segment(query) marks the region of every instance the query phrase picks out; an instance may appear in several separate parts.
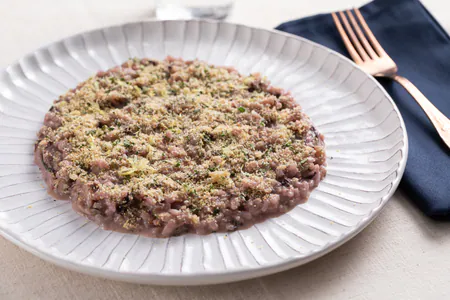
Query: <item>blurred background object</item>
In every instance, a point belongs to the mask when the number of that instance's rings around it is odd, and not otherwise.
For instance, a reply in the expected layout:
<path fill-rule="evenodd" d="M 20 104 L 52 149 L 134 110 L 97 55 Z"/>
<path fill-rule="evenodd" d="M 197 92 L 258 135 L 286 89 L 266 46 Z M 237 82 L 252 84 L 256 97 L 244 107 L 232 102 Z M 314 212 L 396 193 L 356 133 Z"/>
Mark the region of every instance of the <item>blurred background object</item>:
<path fill-rule="evenodd" d="M 159 19 L 182 19 L 201 18 L 216 19 L 221 20 L 226 18 L 232 8 L 234 0 L 156 0 L 156 17 Z"/>

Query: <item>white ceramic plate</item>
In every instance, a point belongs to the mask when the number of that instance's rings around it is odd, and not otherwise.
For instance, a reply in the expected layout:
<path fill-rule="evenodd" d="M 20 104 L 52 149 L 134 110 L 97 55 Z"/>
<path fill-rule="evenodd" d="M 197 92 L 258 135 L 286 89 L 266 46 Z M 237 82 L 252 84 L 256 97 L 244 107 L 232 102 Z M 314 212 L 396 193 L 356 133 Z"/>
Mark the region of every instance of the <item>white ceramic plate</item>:
<path fill-rule="evenodd" d="M 106 28 L 77 35 L 41 48 L 0 72 L 0 230 L 3 236 L 23 248 L 47 260 L 67 268 L 95 275 L 132 282 L 174 285 L 208 284 L 240 280 L 273 273 L 306 263 L 332 250 L 354 236 L 373 220 L 397 188 L 405 167 L 407 156 L 407 136 L 401 116 L 391 99 L 375 80 L 339 54 L 302 38 L 278 32 L 225 23 L 205 21 L 148 21 Z M 247 229 L 228 234 L 218 233 L 205 236 L 188 235 L 166 239 L 155 239 L 106 231 L 76 214 L 68 202 L 55 201 L 48 196 L 38 170 L 32 161 L 36 131 L 40 128 L 44 115 L 58 96 L 96 72 L 120 64 L 130 57 L 145 57 L 161 59 L 168 55 L 190 59 L 198 58 L 213 64 L 236 67 L 241 73 L 260 72 L 268 77 L 274 85 L 289 89 L 326 138 L 328 162 L 328 174 L 306 204 L 298 206 L 289 213 Z"/>

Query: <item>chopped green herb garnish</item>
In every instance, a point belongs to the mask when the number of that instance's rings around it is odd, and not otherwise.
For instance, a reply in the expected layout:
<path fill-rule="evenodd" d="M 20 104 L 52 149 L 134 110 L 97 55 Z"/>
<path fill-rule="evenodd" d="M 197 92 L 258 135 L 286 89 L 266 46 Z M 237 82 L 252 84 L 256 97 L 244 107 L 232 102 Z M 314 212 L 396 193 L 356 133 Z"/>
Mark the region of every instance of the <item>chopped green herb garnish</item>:
<path fill-rule="evenodd" d="M 203 140 L 206 144 L 207 143 L 211 142 L 211 137 L 209 133 L 204 133 L 203 136 Z"/>
<path fill-rule="evenodd" d="M 126 139 L 124 139 L 123 143 L 125 147 L 127 147 L 128 148 L 133 146 L 133 143 L 130 141 Z"/>

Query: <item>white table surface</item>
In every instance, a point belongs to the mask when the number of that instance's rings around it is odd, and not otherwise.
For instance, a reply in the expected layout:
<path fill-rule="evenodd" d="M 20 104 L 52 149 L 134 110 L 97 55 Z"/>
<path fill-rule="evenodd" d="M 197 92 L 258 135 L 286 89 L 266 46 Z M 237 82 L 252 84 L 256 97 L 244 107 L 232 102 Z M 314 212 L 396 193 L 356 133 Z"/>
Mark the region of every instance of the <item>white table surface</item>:
<path fill-rule="evenodd" d="M 123 299 L 310 299 L 450 299 L 450 223 L 435 222 L 423 216 L 401 192 L 397 191 L 380 216 L 367 228 L 351 241 L 326 256 L 304 266 L 274 275 L 233 284 L 201 287 L 155 287 L 116 282 L 83 275 L 54 266 L 22 250 L 0 237 L 0 299 L 106 299 L 110 300 Z M 0 26 L 1 30 L 0 67 L 4 67 L 43 44 L 86 30 L 113 24 L 144 19 L 152 15 L 152 0 L 71 0 L 0 0 Z M 284 21 L 318 13 L 360 5 L 366 1 L 355 0 L 238 0 L 229 21 L 267 28 L 272 28 Z M 423 0 L 423 2 L 448 31 L 450 28 L 450 2 L 443 0 Z"/>

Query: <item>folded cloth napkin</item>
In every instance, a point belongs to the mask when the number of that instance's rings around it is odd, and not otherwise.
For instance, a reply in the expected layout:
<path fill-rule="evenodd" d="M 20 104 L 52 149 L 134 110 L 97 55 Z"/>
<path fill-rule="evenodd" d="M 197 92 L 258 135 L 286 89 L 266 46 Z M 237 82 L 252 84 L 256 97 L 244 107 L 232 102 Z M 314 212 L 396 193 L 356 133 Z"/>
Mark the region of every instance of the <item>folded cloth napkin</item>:
<path fill-rule="evenodd" d="M 386 51 L 399 66 L 399 74 L 411 80 L 434 105 L 446 116 L 450 116 L 450 37 L 419 0 L 375 0 L 360 9 L 372 31 Z M 411 96 L 398 84 L 390 80 L 379 80 L 397 105 L 404 119 L 409 139 L 409 156 L 405 172 L 400 186 L 419 207 L 429 216 L 440 219 L 450 219 L 450 151 L 443 142 L 423 111 Z M 348 57 L 348 53 L 337 30 L 330 14 L 322 14 L 281 24 L 276 29 L 304 37 L 328 47 Z"/>

